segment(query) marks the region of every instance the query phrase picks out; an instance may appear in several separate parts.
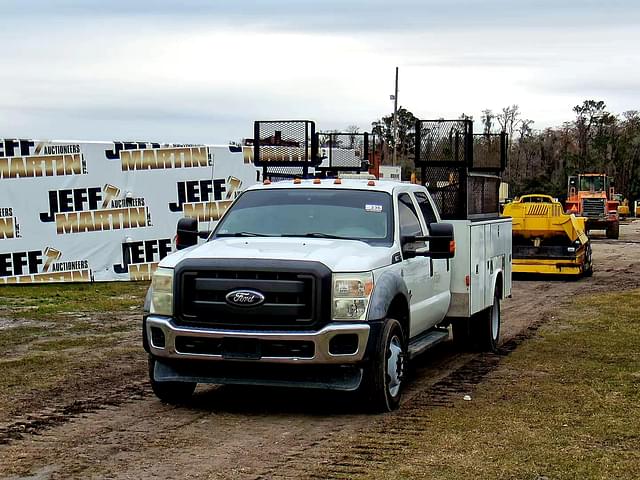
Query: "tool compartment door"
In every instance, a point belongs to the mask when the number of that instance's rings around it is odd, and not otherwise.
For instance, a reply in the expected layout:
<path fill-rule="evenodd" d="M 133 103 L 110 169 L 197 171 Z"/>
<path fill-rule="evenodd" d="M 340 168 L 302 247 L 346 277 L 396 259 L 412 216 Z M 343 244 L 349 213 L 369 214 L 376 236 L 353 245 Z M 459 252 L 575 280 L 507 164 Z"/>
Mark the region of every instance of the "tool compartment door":
<path fill-rule="evenodd" d="M 470 314 L 472 315 L 484 309 L 485 305 L 486 272 L 487 268 L 485 258 L 485 223 L 471 224 L 470 267 Z"/>
<path fill-rule="evenodd" d="M 503 246 L 504 242 L 502 241 L 501 234 L 504 235 L 504 228 L 501 229 L 501 223 L 490 223 L 485 225 L 485 242 L 486 276 L 484 297 L 485 307 L 492 305 L 493 301 L 492 295 L 493 286 L 498 270 L 502 269 L 504 262 L 504 251 Z M 502 292 L 499 292 L 500 297 L 502 297 Z"/>

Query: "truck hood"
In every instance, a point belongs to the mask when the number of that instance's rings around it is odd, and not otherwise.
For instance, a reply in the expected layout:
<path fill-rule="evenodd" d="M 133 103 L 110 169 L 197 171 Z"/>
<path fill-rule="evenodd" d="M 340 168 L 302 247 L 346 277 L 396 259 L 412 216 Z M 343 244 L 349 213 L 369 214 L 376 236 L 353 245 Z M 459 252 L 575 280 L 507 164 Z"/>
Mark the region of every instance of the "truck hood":
<path fill-rule="evenodd" d="M 219 238 L 198 246 L 194 246 L 169 255 L 160 262 L 160 267 L 174 268 L 182 259 L 227 259 L 231 258 L 315 261 L 322 263 L 334 272 L 346 272 L 367 271 L 386 266 L 391 264 L 395 249 L 383 246 L 371 246 L 363 242 L 352 240 L 300 238 L 253 238 Z"/>

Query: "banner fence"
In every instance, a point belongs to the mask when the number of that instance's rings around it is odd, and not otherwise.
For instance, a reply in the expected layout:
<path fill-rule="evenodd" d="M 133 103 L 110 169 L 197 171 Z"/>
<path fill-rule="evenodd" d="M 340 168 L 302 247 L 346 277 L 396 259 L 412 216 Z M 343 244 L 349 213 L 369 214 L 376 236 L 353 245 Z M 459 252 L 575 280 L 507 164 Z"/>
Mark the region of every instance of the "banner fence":
<path fill-rule="evenodd" d="M 0 283 L 77 282 L 131 280 L 149 280 L 159 261 L 175 249 L 174 238 L 177 221 L 183 216 L 196 218 L 205 224 L 201 227 L 211 229 L 240 191 L 260 180 L 260 171 L 253 164 L 251 147 L 183 144 L 163 144 L 148 142 L 79 142 L 0 139 Z"/>

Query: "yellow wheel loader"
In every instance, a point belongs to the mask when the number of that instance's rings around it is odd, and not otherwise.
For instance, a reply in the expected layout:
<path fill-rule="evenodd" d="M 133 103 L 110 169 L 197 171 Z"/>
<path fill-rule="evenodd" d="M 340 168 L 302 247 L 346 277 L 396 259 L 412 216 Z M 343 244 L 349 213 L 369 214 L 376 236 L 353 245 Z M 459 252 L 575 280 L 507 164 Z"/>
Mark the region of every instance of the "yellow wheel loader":
<path fill-rule="evenodd" d="M 586 218 L 564 213 L 562 204 L 550 196 L 539 194 L 532 194 L 523 196 L 505 206 L 503 215 L 513 218 L 513 272 L 533 274 L 583 275 L 588 276 L 592 274 L 591 244 L 585 229 Z"/>

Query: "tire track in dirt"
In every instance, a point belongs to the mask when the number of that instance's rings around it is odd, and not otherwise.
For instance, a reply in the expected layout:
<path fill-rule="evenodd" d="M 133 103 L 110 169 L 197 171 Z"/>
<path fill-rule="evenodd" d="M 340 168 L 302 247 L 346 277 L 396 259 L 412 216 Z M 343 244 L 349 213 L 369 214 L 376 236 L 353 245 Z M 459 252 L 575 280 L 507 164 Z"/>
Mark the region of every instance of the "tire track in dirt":
<path fill-rule="evenodd" d="M 151 390 L 146 380 L 131 384 L 120 386 L 116 389 L 108 390 L 100 394 L 77 400 L 65 405 L 54 405 L 37 412 L 16 417 L 12 422 L 0 426 L 0 445 L 7 444 L 12 441 L 23 439 L 25 435 L 37 435 L 50 428 L 70 421 L 82 414 L 91 413 L 110 406 L 118 406 L 129 401 L 134 401 L 151 396 Z"/>

